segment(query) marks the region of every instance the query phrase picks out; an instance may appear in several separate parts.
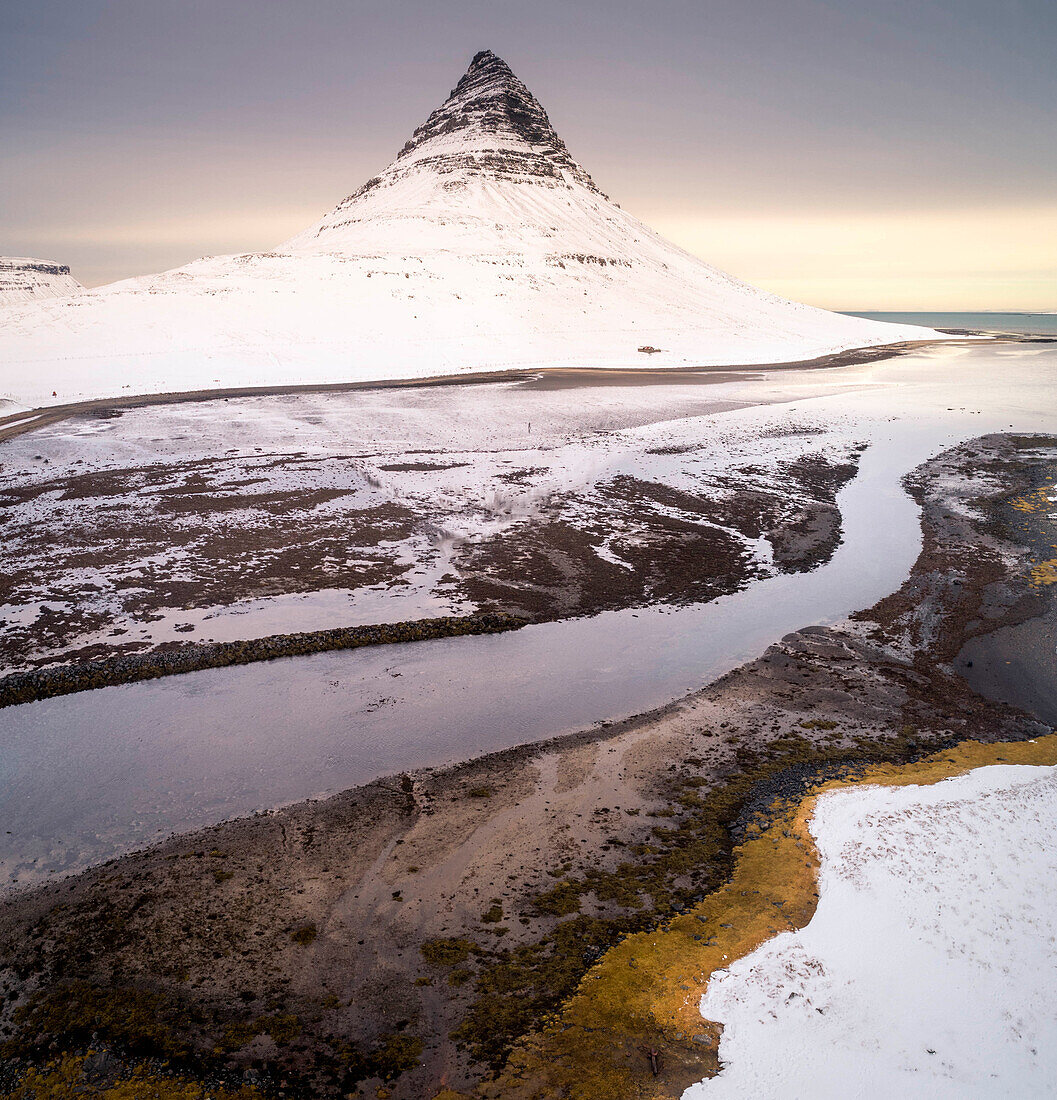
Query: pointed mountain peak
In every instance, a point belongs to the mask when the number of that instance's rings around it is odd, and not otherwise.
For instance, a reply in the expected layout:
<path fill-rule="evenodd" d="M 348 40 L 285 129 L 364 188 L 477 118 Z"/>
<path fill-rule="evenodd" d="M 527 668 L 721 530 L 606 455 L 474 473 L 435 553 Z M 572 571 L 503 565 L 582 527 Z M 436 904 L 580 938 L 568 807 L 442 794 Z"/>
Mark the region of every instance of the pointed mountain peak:
<path fill-rule="evenodd" d="M 490 50 L 479 51 L 449 96 L 414 133 L 390 165 L 351 194 L 319 222 L 287 241 L 283 247 L 318 247 L 321 241 L 375 216 L 389 217 L 398 208 L 406 218 L 412 209 L 443 207 L 466 214 L 464 199 L 472 205 L 480 200 L 480 189 L 471 185 L 482 181 L 500 185 L 509 200 L 516 192 L 507 185 L 543 187 L 559 190 L 583 188 L 606 200 L 587 173 L 570 155 L 542 106 L 502 59 Z"/>
<path fill-rule="evenodd" d="M 491 50 L 482 50 L 475 54 L 465 75 L 467 76 L 481 69 L 489 69 L 513 78 L 514 74 L 507 64 Z"/>
<path fill-rule="evenodd" d="M 449 99 L 471 99 L 478 95 L 493 95 L 504 88 L 516 95 L 520 93 L 532 98 L 528 90 L 516 76 L 506 62 L 489 50 L 483 50 L 475 54 L 468 67 L 456 86 L 450 93 Z"/>
<path fill-rule="evenodd" d="M 544 177 L 578 183 L 596 189 L 588 174 L 572 159 L 539 102 L 502 59 L 488 49 L 477 53 L 446 101 L 413 134 L 390 169 L 403 169 L 412 163 L 427 165 L 446 172 L 458 167 L 481 173 L 492 172 L 506 178 Z"/>

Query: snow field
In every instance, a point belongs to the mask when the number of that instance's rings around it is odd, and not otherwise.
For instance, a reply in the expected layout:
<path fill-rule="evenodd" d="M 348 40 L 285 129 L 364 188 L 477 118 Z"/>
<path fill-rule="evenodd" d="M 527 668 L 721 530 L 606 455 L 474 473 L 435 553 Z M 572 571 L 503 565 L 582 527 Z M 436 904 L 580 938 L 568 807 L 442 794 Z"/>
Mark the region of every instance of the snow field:
<path fill-rule="evenodd" d="M 1053 904 L 1053 883 L 1057 877 L 1057 768 L 996 765 L 930 786 L 851 788 L 821 795 L 811 827 L 821 857 L 820 900 L 816 914 L 804 929 L 779 935 L 712 978 L 701 1004 L 702 1016 L 723 1023 L 720 1075 L 687 1089 L 684 1100 L 784 1097 L 926 1097 L 930 1098 L 1037 1097 L 1053 1094 L 1057 1077 L 1057 1002 L 1053 978 L 1057 961 L 1057 912 Z"/>

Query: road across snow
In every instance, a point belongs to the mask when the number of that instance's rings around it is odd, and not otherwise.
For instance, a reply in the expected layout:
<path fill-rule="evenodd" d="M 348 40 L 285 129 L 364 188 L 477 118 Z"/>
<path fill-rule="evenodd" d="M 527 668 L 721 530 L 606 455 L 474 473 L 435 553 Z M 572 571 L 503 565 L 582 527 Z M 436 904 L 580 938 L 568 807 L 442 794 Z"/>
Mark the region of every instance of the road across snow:
<path fill-rule="evenodd" d="M 850 788 L 821 795 L 811 827 L 821 856 L 820 903 L 806 928 L 777 936 L 711 980 L 702 1002 L 702 1015 L 723 1024 L 720 1076 L 688 1088 L 682 1100 L 877 1097 L 967 1098 L 1049 1096 L 1057 1090 L 1057 913 L 1052 886 L 1057 879 L 1057 768 L 998 765 L 932 786 Z"/>

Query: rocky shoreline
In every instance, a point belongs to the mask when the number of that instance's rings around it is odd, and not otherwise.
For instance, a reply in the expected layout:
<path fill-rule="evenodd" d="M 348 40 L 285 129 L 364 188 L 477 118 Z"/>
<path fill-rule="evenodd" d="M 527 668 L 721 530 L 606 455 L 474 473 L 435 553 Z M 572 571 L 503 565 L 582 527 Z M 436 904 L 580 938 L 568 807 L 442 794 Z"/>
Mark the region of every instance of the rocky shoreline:
<path fill-rule="evenodd" d="M 628 937 L 694 912 L 729 879 L 737 844 L 774 810 L 775 796 L 793 800 L 821 778 L 852 774 L 869 763 L 910 761 L 959 742 L 1023 741 L 1052 729 L 1026 710 L 974 694 L 955 662 L 968 640 L 1046 614 L 1053 597 L 1030 586 L 1033 555 L 1004 506 L 1055 470 L 1057 440 L 989 435 L 920 466 L 907 484 L 922 507 L 923 548 L 903 588 L 845 624 L 802 629 L 712 686 L 648 715 L 437 770 L 419 772 L 184 836 L 0 904 L 0 1034 L 10 1096 L 52 1059 L 54 1073 L 83 1074 L 87 1047 L 109 1052 L 96 1088 L 116 1086 L 146 1060 L 162 1058 L 188 1079 L 229 1082 L 230 1095 L 444 1097 L 560 1097 L 672 1097 L 716 1068 L 715 1042 L 677 1029 L 654 1010 L 650 967 L 621 964 L 621 981 L 584 1005 L 595 964 Z M 147 1066 L 158 1096 L 179 1096 L 159 1075 Z"/>

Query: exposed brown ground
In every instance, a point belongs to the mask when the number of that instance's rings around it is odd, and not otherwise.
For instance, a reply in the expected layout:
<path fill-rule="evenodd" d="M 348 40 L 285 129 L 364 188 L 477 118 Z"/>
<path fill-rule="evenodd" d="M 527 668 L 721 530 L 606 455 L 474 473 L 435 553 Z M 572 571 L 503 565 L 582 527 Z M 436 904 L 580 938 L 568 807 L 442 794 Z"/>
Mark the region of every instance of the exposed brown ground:
<path fill-rule="evenodd" d="M 332 487 L 290 487 L 290 479 L 313 476 L 323 462 L 298 453 L 237 460 L 223 458 L 102 471 L 33 481 L 11 477 L 0 484 L 0 603 L 25 604 L 47 584 L 46 611 L 22 629 L 8 628 L 0 638 L 0 665 L 41 664 L 55 660 L 92 660 L 114 653 L 142 651 L 146 646 L 123 638 L 128 619 L 150 617 L 161 608 L 211 607 L 249 598 L 332 587 L 357 587 L 398 582 L 410 566 L 400 562 L 392 545 L 411 536 L 417 517 L 405 506 L 392 502 L 358 508 L 349 486 L 363 478 L 362 464 L 353 456 L 327 456 L 326 465 Z M 103 629 L 112 636 L 72 649 L 77 637 Z M 105 589 L 110 605 L 98 598 Z"/>
<path fill-rule="evenodd" d="M 831 454 L 821 448 L 766 467 L 747 466 L 697 478 L 694 492 L 624 476 L 532 504 L 532 512 L 497 535 L 444 547 L 436 537 L 463 501 L 431 489 L 439 473 L 470 463 L 438 455 L 427 460 L 383 463 L 363 454 L 241 454 L 77 472 L 0 471 L 0 605 L 41 609 L 38 614 L 0 624 L 0 668 L 23 668 L 148 652 L 141 627 L 177 611 L 214 608 L 282 594 L 408 587 L 419 568 L 440 565 L 427 596 L 454 611 L 501 609 L 541 619 L 587 614 L 608 608 L 708 599 L 739 588 L 760 571 L 744 540 L 768 538 L 778 570 L 808 569 L 829 557 L 841 538 L 836 493 L 856 472 L 857 453 Z M 498 475 L 516 496 L 541 471 L 523 467 Z M 412 476 L 419 483 L 404 495 L 382 485 L 378 471 Z M 670 456 L 672 473 L 709 453 L 704 444 Z M 194 621 L 178 624 L 188 642 L 208 639 L 208 621 L 198 637 Z"/>
<path fill-rule="evenodd" d="M 1053 442 L 992 437 L 927 463 L 912 481 L 924 509 L 924 547 L 904 588 L 844 627 L 803 629 L 702 692 L 632 721 L 486 757 L 461 766 L 380 781 L 333 798 L 218 826 L 9 901 L 0 909 L 2 1026 L 9 1059 L 87 1043 L 94 1032 L 119 1051 L 167 1052 L 194 1066 L 283 1087 L 287 1096 L 373 1095 L 383 1077 L 391 1097 L 419 1100 L 447 1087 L 497 1098 L 566 1096 L 583 1074 L 574 1050 L 539 1044 L 532 1034 L 601 953 L 626 933 L 654 926 L 721 885 L 743 826 L 774 797 L 869 759 L 902 761 L 967 737 L 986 742 L 1034 737 L 1049 727 L 1014 707 L 981 699 L 948 664 L 968 638 L 1037 617 L 1046 600 L 1027 583 L 1030 553 L 1002 520 L 1000 502 L 1031 488 L 1054 467 Z M 621 1073 L 618 1093 L 580 1091 L 584 1096 L 667 1097 L 715 1067 L 713 1046 L 663 1034 L 645 1035 L 664 1052 L 658 1078 L 640 1049 L 643 1023 L 616 1019 L 605 1043 Z"/>
<path fill-rule="evenodd" d="M 744 539 L 767 538 L 777 568 L 790 572 L 809 569 L 829 558 L 840 542 L 841 522 L 835 495 L 856 473 L 858 455 L 835 461 L 818 451 L 764 470 L 746 466 L 714 480 L 708 493 L 690 493 L 659 482 L 620 476 L 602 484 L 589 495 L 554 501 L 545 516 L 493 537 L 468 544 L 454 558 L 463 591 L 480 607 L 548 619 L 654 603 L 702 602 L 739 589 L 760 571 L 745 549 Z M 599 545 L 607 546 L 608 557 L 599 556 Z"/>

